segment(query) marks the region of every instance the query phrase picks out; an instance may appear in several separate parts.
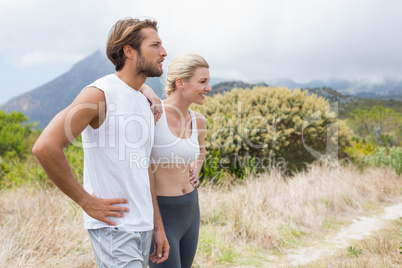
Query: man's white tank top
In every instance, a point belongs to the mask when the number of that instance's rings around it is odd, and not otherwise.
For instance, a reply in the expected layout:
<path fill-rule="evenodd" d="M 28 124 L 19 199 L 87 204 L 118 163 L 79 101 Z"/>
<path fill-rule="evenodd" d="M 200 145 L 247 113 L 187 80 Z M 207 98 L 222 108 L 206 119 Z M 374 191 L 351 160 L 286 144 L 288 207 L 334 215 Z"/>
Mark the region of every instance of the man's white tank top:
<path fill-rule="evenodd" d="M 148 171 L 149 161 L 154 135 L 154 120 L 149 103 L 144 95 L 130 87 L 115 75 L 111 74 L 104 77 L 86 87 L 95 87 L 103 91 L 105 96 L 107 109 L 105 122 L 98 128 L 94 130 L 89 124 L 82 133 L 82 139 L 84 151 L 84 189 L 90 194 L 94 194 L 98 197 L 107 199 L 116 198 L 124 198 L 128 200 L 128 204 L 117 204 L 121 206 L 127 207 L 131 210 L 122 218 L 111 218 L 119 228 L 130 231 L 148 231 L 153 229 L 153 210 Z M 84 228 L 89 229 L 94 229 L 111 226 L 88 216 L 84 211 Z"/>
<path fill-rule="evenodd" d="M 191 123 L 192 125 L 192 133 L 191 137 L 184 139 L 177 137 L 170 131 L 167 120 L 165 109 L 165 105 L 162 101 L 163 112 L 161 117 L 158 121 L 155 128 L 155 136 L 151 156 L 151 164 L 166 164 L 170 163 L 181 164 L 187 164 L 189 165 L 197 159 L 200 153 L 200 149 L 198 139 L 197 123 L 195 115 L 193 111 L 189 108 L 189 112 L 192 117 Z"/>

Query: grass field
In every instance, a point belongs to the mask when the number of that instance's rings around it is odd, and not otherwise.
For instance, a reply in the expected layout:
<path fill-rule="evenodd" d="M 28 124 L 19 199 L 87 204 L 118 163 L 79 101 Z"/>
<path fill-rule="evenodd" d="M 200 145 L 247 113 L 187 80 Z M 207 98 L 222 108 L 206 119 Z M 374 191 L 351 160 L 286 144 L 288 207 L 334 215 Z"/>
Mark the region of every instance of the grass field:
<path fill-rule="evenodd" d="M 362 172 L 352 166 L 331 168 L 314 165 L 308 172 L 300 173 L 290 179 L 285 179 L 277 173 L 264 174 L 257 177 L 250 177 L 241 183 L 224 185 L 204 185 L 199 187 L 201 215 L 201 226 L 199 246 L 193 267 L 278 267 L 286 257 L 288 250 L 310 245 L 327 234 L 334 233 L 360 215 L 376 215 L 387 205 L 397 202 L 402 196 L 402 178 L 389 169 L 381 168 L 366 169 Z M 0 267 L 96 267 L 94 258 L 87 233 L 83 228 L 82 213 L 79 207 L 53 187 L 46 188 L 32 185 L 0 191 Z M 367 263 L 372 267 L 382 264 L 386 267 L 393 267 L 395 252 L 399 250 L 401 238 L 401 221 L 395 221 L 373 238 L 351 245 L 353 249 L 334 252 L 334 256 L 322 259 L 315 267 L 341 267 L 345 264 L 355 267 Z M 370 250 L 381 253 L 372 254 Z"/>
<path fill-rule="evenodd" d="M 302 267 L 378 267 L 402 267 L 402 219 L 393 221 L 388 222 L 383 229 L 374 233 L 370 236 L 360 241 L 355 242 L 342 249 L 337 250 L 333 255 L 321 261 L 317 261 L 305 266 L 299 266 Z"/>

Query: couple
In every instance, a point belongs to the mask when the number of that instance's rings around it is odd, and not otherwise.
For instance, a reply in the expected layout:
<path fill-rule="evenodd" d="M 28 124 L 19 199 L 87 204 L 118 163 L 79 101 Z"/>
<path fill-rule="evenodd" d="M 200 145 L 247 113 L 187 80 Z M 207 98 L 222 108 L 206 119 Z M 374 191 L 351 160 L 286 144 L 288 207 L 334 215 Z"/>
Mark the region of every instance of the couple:
<path fill-rule="evenodd" d="M 206 93 L 210 91 L 208 63 L 201 57 L 194 54 L 186 54 L 174 58 L 168 68 L 167 81 L 167 98 L 162 104 L 152 89 L 143 84 L 147 77 L 157 77 L 162 75 L 162 63 L 167 54 L 158 35 L 156 22 L 148 19 L 142 20 L 128 18 L 117 22 L 111 30 L 107 44 L 107 55 L 114 65 L 117 72 L 102 78 L 83 89 L 73 102 L 56 116 L 43 131 L 32 150 L 52 181 L 84 210 L 84 225 L 88 232 L 99 267 L 146 267 L 150 258 L 150 267 L 191 267 L 197 246 L 200 221 L 197 190 L 199 173 L 205 156 L 204 138 L 206 127 L 206 118 L 188 108 L 193 103 L 203 105 Z M 74 178 L 63 149 L 82 133 L 84 151 L 84 188 Z"/>

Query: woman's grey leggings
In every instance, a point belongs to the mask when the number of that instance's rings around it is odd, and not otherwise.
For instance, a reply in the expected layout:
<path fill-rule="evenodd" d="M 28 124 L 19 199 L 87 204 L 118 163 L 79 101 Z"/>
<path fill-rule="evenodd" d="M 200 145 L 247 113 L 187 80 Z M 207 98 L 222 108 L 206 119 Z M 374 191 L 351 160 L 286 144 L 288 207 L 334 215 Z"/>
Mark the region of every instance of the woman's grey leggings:
<path fill-rule="evenodd" d="M 170 247 L 169 259 L 160 264 L 156 264 L 149 262 L 149 266 L 152 268 L 190 268 L 191 266 L 196 252 L 198 240 L 200 221 L 200 217 L 197 189 L 185 195 L 172 197 L 168 196 L 157 196 L 159 206 L 165 230 Z M 151 253 L 155 250 L 152 244 Z"/>

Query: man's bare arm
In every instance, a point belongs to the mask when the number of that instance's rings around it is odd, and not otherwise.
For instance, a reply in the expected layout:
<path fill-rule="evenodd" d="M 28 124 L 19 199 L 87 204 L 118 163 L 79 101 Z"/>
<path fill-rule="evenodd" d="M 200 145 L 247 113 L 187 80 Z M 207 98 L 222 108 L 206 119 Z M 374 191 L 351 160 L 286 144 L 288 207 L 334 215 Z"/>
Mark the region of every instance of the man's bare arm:
<path fill-rule="evenodd" d="M 143 84 L 139 91 L 147 98 L 151 105 L 151 109 L 153 113 L 155 118 L 155 122 L 159 120 L 163 112 L 163 111 L 160 98 L 159 98 L 153 90 L 152 88 L 145 84 Z"/>
<path fill-rule="evenodd" d="M 71 143 L 89 124 L 99 127 L 102 123 L 106 114 L 104 93 L 96 88 L 87 88 L 79 94 L 72 104 L 59 113 L 49 124 L 42 133 L 33 147 L 32 151 L 43 167 L 49 177 L 55 184 L 62 191 L 85 210 L 87 214 L 96 219 L 104 222 L 110 225 L 115 225 L 115 223 L 105 217 L 124 217 L 123 212 L 128 212 L 127 208 L 119 206 L 112 206 L 115 204 L 127 203 L 127 200 L 119 198 L 111 199 L 102 199 L 88 194 L 72 174 L 71 168 L 64 153 L 63 149 Z"/>

